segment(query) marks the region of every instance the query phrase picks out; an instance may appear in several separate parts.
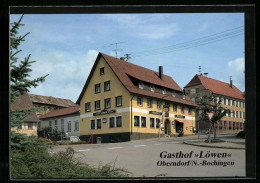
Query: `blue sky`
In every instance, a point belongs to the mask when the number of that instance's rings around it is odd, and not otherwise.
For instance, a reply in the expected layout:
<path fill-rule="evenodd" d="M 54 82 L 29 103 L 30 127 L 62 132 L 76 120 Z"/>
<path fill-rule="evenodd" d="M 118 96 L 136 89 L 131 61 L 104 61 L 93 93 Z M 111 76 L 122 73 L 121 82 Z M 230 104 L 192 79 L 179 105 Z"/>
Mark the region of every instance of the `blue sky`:
<path fill-rule="evenodd" d="M 31 78 L 42 76 L 46 74 L 50 74 L 44 83 L 40 84 L 37 88 L 32 88 L 29 93 L 62 98 L 67 98 L 76 101 L 83 87 L 98 53 L 102 52 L 112 56 L 116 56 L 114 51 L 116 47 L 114 43 L 118 43 L 118 57 L 122 57 L 126 54 L 131 54 L 131 58 L 129 62 L 157 71 L 159 66 L 162 65 L 164 74 L 170 75 L 182 89 L 197 73 L 200 64 L 202 73 L 208 72 L 208 77 L 227 82 L 229 82 L 229 77 L 232 76 L 233 82 L 242 92 L 245 90 L 244 67 L 244 13 L 194 13 L 164 14 L 160 14 L 73 14 L 69 15 L 63 14 L 30 14 L 25 14 L 22 23 L 26 25 L 19 29 L 21 34 L 30 33 L 20 47 L 24 51 L 17 56 L 22 60 L 29 54 L 31 54 L 31 60 L 38 61 L 32 65 Z M 10 15 L 10 22 L 17 21 L 21 15 Z M 210 44 L 194 44 L 193 40 L 201 41 L 200 43 L 211 40 Z M 220 37 L 224 34 L 230 35 L 227 37 Z M 219 36 L 218 39 L 210 36 Z M 180 46 L 185 42 L 185 47 Z M 238 33 L 231 32 L 238 30 Z M 202 41 L 198 38 L 204 38 Z"/>

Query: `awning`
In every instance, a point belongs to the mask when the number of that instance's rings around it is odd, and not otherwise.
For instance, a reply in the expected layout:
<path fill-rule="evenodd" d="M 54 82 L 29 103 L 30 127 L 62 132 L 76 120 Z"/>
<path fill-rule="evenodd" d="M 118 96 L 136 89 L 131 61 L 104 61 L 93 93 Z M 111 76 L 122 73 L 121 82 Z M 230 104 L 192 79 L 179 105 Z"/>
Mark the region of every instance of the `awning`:
<path fill-rule="evenodd" d="M 188 122 L 186 120 L 180 119 L 176 119 L 174 120 L 182 123 Z"/>

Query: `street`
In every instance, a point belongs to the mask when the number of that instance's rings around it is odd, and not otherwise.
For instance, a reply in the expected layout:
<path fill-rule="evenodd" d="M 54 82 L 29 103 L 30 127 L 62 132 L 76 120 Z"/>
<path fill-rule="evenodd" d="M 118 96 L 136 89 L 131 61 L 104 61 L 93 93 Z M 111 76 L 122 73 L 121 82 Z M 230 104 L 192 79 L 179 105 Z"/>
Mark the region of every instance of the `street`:
<path fill-rule="evenodd" d="M 240 177 L 245 176 L 245 150 L 241 149 L 230 149 L 214 148 L 194 146 L 183 144 L 185 138 L 181 139 L 176 138 L 176 140 L 169 139 L 153 140 L 143 140 L 119 143 L 99 144 L 92 144 L 90 145 L 86 144 L 70 146 L 76 151 L 76 158 L 79 158 L 81 162 L 85 162 L 96 167 L 101 163 L 103 165 L 111 163 L 117 167 L 124 168 L 131 172 L 133 177 L 153 177 L 157 176 L 174 177 Z M 58 146 L 51 151 L 55 152 L 66 149 Z M 194 136 L 187 139 L 195 139 L 198 138 Z M 224 136 L 221 138 L 230 138 Z"/>

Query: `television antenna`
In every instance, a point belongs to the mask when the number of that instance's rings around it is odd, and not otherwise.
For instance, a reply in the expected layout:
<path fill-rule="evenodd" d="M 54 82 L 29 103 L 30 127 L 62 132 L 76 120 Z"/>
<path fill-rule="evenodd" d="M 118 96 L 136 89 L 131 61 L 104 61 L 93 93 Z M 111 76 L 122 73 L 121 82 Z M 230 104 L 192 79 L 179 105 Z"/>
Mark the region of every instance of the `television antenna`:
<path fill-rule="evenodd" d="M 112 51 L 114 51 L 116 55 L 116 59 L 117 57 L 118 51 L 122 51 L 118 49 L 118 44 L 126 43 L 124 42 L 116 42 L 118 43 L 113 43 L 109 45 L 115 45 L 115 49 Z"/>

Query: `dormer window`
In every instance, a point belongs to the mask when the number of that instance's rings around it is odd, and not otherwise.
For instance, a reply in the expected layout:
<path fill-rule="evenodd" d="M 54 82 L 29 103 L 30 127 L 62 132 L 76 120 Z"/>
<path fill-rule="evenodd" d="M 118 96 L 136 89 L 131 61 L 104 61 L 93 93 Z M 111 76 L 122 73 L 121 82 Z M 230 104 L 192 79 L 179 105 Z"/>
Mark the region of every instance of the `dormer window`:
<path fill-rule="evenodd" d="M 139 89 L 143 89 L 143 83 L 140 81 L 138 85 Z"/>
<path fill-rule="evenodd" d="M 172 97 L 175 97 L 175 93 L 173 91 L 172 93 Z"/>
<path fill-rule="evenodd" d="M 153 92 L 154 92 L 154 86 L 152 84 L 150 87 L 150 91 Z"/>
<path fill-rule="evenodd" d="M 164 88 L 162 91 L 162 94 L 166 94 L 166 90 Z"/>

